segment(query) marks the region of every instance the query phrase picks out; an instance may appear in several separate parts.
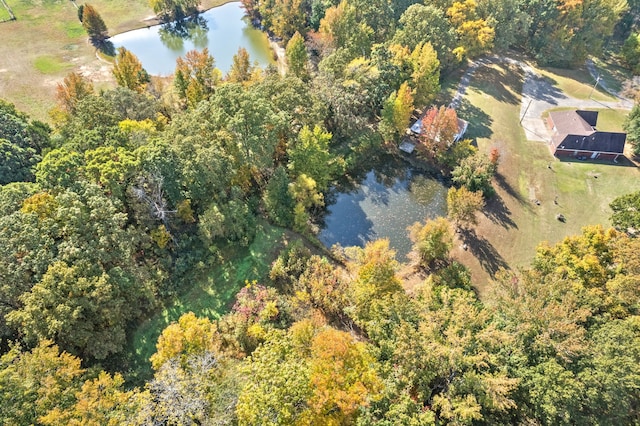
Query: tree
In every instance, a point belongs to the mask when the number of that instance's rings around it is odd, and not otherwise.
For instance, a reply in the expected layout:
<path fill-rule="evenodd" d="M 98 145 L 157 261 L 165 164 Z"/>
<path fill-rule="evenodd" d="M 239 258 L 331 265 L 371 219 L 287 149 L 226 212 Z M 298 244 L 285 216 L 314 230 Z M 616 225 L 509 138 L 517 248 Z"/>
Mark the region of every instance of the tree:
<path fill-rule="evenodd" d="M 310 381 L 313 386 L 313 394 L 310 399 L 309 404 L 314 416 L 326 424 L 349 424 L 355 418 L 358 409 L 366 406 L 378 398 L 383 385 L 381 380 L 377 373 L 375 361 L 364 343 L 355 341 L 352 336 L 345 332 L 329 328 L 318 333 L 314 338 L 311 345 Z"/>
<path fill-rule="evenodd" d="M 77 103 L 85 97 L 94 93 L 92 82 L 85 78 L 82 74 L 71 72 L 64 78 L 63 83 L 58 83 L 56 89 L 56 99 L 60 108 L 65 112 L 72 115 L 75 112 Z"/>
<path fill-rule="evenodd" d="M 135 391 L 124 391 L 124 380 L 119 373 L 112 376 L 102 370 L 95 379 L 87 380 L 75 394 L 75 403 L 68 408 L 57 406 L 39 419 L 42 424 L 54 426 L 63 424 L 71 426 L 115 426 L 125 424 L 132 420 L 132 416 L 140 410 L 139 401 Z"/>
<path fill-rule="evenodd" d="M 310 370 L 306 355 L 303 348 L 294 341 L 293 333 L 274 330 L 269 335 L 266 342 L 255 350 L 247 361 L 244 371 L 244 375 L 247 379 L 240 393 L 236 410 L 239 425 L 280 425 L 295 424 L 306 418 L 309 405 L 308 401 L 313 391 L 309 380 Z"/>
<path fill-rule="evenodd" d="M 123 47 L 119 47 L 116 55 L 114 67 L 112 71 L 118 85 L 140 93 L 145 92 L 146 84 L 150 82 L 150 77 L 138 59 L 134 54 Z"/>
<path fill-rule="evenodd" d="M 162 367 L 164 363 L 170 360 L 176 360 L 182 365 L 186 366 L 187 360 L 194 355 L 201 355 L 208 351 L 211 352 L 214 350 L 216 327 L 206 318 L 197 318 L 192 311 L 181 316 L 178 321 L 171 324 L 164 329 L 161 334 L 156 345 L 157 351 L 150 359 L 154 370 L 158 371 Z"/>
<path fill-rule="evenodd" d="M 435 51 L 429 42 L 425 43 L 419 43 L 412 52 L 410 57 L 410 61 L 413 71 L 411 75 L 411 80 L 415 96 L 415 103 L 419 106 L 429 105 L 435 98 L 440 91 L 440 86 L 439 82 L 440 76 L 440 62 Z"/>
<path fill-rule="evenodd" d="M 632 32 L 626 40 L 621 50 L 622 57 L 624 62 L 632 71 L 634 75 L 640 75 L 640 33 L 636 32 Z"/>
<path fill-rule="evenodd" d="M 399 20 L 399 27 L 394 36 L 392 42 L 406 47 L 412 52 L 419 43 L 430 43 L 437 53 L 437 57 L 443 68 L 450 69 L 459 62 L 452 52 L 456 45 L 456 36 L 455 31 L 451 24 L 447 19 L 443 10 L 433 5 L 426 5 L 419 3 L 408 7 Z"/>
<path fill-rule="evenodd" d="M 626 232 L 631 232 L 633 236 L 640 228 L 640 191 L 615 198 L 610 204 L 610 208 L 614 211 L 611 217 L 611 222 L 617 229 Z"/>
<path fill-rule="evenodd" d="M 287 59 L 288 71 L 300 79 L 306 80 L 309 76 L 307 69 L 308 54 L 306 48 L 304 38 L 297 31 L 288 42 L 286 46 L 285 54 Z"/>
<path fill-rule="evenodd" d="M 233 57 L 231 69 L 229 71 L 226 78 L 228 82 L 241 83 L 246 83 L 251 80 L 254 69 L 251 64 L 249 54 L 245 48 L 240 47 L 237 52 Z"/>
<path fill-rule="evenodd" d="M 640 103 L 636 103 L 631 111 L 625 120 L 623 127 L 627 133 L 627 137 L 633 148 L 634 155 L 640 156 Z"/>
<path fill-rule="evenodd" d="M 386 142 L 396 140 L 407 129 L 411 115 L 414 109 L 413 104 L 414 99 L 410 88 L 406 82 L 403 82 L 398 91 L 394 91 L 385 102 L 381 113 L 382 117 L 379 127 L 379 130 Z"/>
<path fill-rule="evenodd" d="M 437 160 L 441 158 L 454 142 L 454 137 L 459 131 L 459 125 L 457 115 L 454 109 L 443 106 L 437 108 L 434 106 L 425 113 L 421 120 L 421 127 L 418 147 L 423 156 Z"/>
<path fill-rule="evenodd" d="M 458 166 L 456 166 L 452 172 L 453 181 L 456 183 L 465 187 L 472 192 L 476 192 L 480 191 L 485 197 L 489 197 L 495 192 L 491 184 L 491 180 L 495 174 L 497 169 L 497 163 L 491 161 L 487 156 L 477 153 L 463 159 Z"/>
<path fill-rule="evenodd" d="M 200 52 L 193 50 L 186 53 L 184 58 L 180 57 L 176 60 L 176 66 L 174 84 L 179 96 L 188 106 L 193 107 L 199 102 L 204 99 L 208 99 L 213 93 L 215 87 L 220 79 L 220 72 L 214 66 L 215 62 L 213 57 L 209 54 L 208 47 Z"/>
<path fill-rule="evenodd" d="M 447 15 L 451 23 L 455 26 L 459 44 L 453 52 L 461 59 L 465 57 L 474 57 L 492 48 L 495 35 L 494 29 L 489 25 L 485 19 L 479 18 L 476 12 L 477 5 L 475 0 L 466 0 L 463 2 L 455 1 L 447 10 Z"/>
<path fill-rule="evenodd" d="M 305 126 L 300 130 L 297 140 L 290 144 L 287 151 L 289 158 L 288 168 L 292 171 L 293 175 L 297 177 L 301 175 L 305 175 L 315 181 L 318 191 L 325 191 L 328 187 L 329 183 L 337 170 L 336 164 L 329 152 L 329 144 L 332 138 L 332 134 L 323 130 L 320 126 L 316 125 L 312 131 L 309 127 Z"/>
<path fill-rule="evenodd" d="M 450 188 L 447 195 L 447 200 L 448 218 L 453 221 L 458 227 L 462 224 L 477 224 L 476 213 L 481 210 L 484 204 L 483 196 L 481 192 L 471 192 L 464 186 L 458 189 L 454 187 Z"/>
<path fill-rule="evenodd" d="M 84 4 L 83 10 L 82 25 L 93 43 L 100 46 L 108 37 L 108 33 L 106 25 L 101 17 L 95 8 L 89 4 Z"/>
<path fill-rule="evenodd" d="M 8 352 L 0 356 L 0 423 L 20 425 L 40 424 L 41 418 L 54 408 L 64 409 L 74 404 L 76 391 L 80 388 L 85 372 L 81 367 L 81 359 L 62 351 L 50 341 L 41 342 L 30 351 L 23 353 L 18 345 L 12 345 Z"/>
<path fill-rule="evenodd" d="M 289 190 L 290 181 L 283 166 L 278 166 L 266 186 L 263 196 L 263 200 L 268 217 L 277 225 L 285 227 L 291 226 L 293 219 L 294 200 Z"/>
<path fill-rule="evenodd" d="M 438 218 L 434 220 L 429 220 L 423 225 L 418 222 L 414 223 L 409 229 L 411 241 L 414 243 L 413 249 L 418 255 L 420 263 L 423 267 L 432 267 L 437 263 L 447 261 L 453 244 L 453 236 L 450 224 L 445 218 Z"/>
<path fill-rule="evenodd" d="M 159 15 L 162 19 L 166 21 L 179 20 L 185 17 L 196 12 L 201 0 L 149 0 L 150 5 L 154 12 Z"/>

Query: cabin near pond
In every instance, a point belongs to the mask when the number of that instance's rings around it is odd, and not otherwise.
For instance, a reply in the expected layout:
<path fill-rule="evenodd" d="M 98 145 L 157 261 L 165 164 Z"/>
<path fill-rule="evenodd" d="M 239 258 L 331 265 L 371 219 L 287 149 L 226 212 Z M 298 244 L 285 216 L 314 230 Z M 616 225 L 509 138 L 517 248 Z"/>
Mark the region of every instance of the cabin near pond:
<path fill-rule="evenodd" d="M 626 133 L 600 131 L 596 129 L 598 111 L 571 110 L 573 111 L 560 111 L 550 112 L 548 117 L 547 122 L 553 133 L 550 143 L 550 148 L 554 156 L 561 158 L 575 158 L 581 160 L 591 159 L 610 160 L 617 162 L 618 158 L 623 155 L 626 139 Z"/>

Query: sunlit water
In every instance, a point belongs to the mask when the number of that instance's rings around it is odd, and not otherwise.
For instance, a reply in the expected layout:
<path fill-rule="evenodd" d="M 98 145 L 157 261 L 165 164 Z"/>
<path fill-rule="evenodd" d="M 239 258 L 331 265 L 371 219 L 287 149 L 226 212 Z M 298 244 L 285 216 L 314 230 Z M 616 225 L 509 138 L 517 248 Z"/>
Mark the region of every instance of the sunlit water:
<path fill-rule="evenodd" d="M 382 238 L 389 238 L 391 248 L 396 249 L 398 260 L 405 261 L 412 244 L 408 236 L 407 227 L 417 221 L 424 222 L 426 218 L 432 219 L 436 217 L 446 215 L 446 198 L 447 188 L 438 180 L 406 169 L 394 172 L 395 177 L 371 170 L 366 176 L 353 190 L 336 194 L 334 202 L 328 206 L 323 228 L 318 237 L 328 248 L 337 243 L 343 246 L 358 246 L 363 247 L 366 242 Z"/>
<path fill-rule="evenodd" d="M 149 74 L 167 76 L 174 72 L 177 58 L 194 49 L 201 50 L 207 47 L 214 58 L 216 67 L 225 73 L 230 69 L 233 56 L 241 46 L 248 51 L 252 63 L 256 62 L 263 67 L 273 62 L 273 56 L 266 34 L 252 27 L 248 19 L 244 18 L 244 11 L 238 1 L 208 10 L 198 16 L 200 25 L 188 22 L 181 27 L 174 24 L 168 25 L 157 25 L 120 34 L 110 38 L 115 48 L 123 46 L 135 54 Z"/>

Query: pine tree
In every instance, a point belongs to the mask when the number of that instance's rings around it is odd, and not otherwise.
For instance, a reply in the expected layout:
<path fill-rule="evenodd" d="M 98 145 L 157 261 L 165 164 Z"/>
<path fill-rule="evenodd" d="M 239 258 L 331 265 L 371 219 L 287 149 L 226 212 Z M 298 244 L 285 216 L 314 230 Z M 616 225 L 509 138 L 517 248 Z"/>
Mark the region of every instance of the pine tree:
<path fill-rule="evenodd" d="M 105 23 L 95 8 L 88 4 L 85 4 L 83 9 L 82 23 L 93 44 L 99 44 L 105 41 L 108 37 L 108 31 Z"/>

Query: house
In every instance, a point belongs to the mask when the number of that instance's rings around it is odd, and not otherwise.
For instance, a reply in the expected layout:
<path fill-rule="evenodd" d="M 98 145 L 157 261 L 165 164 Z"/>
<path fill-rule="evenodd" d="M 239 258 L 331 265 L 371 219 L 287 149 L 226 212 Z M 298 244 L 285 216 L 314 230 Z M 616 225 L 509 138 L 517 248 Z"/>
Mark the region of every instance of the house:
<path fill-rule="evenodd" d="M 458 142 L 462 137 L 465 133 L 468 127 L 468 122 L 459 118 L 456 115 L 456 119 L 458 124 L 458 130 L 453 139 L 452 143 Z M 436 112 L 438 110 L 434 107 L 430 108 L 432 109 L 426 111 L 410 128 L 411 132 L 416 135 L 420 135 L 422 131 L 422 122 L 426 115 L 434 110 L 434 108 Z"/>
<path fill-rule="evenodd" d="M 598 115 L 597 111 L 572 110 L 570 111 L 556 111 L 549 114 L 547 121 L 549 126 L 552 130 L 552 137 L 550 143 L 550 149 L 555 156 L 560 158 L 595 159 L 612 160 L 616 163 L 619 156 L 623 155 L 626 138 L 626 133 L 606 132 L 596 130 Z"/>

